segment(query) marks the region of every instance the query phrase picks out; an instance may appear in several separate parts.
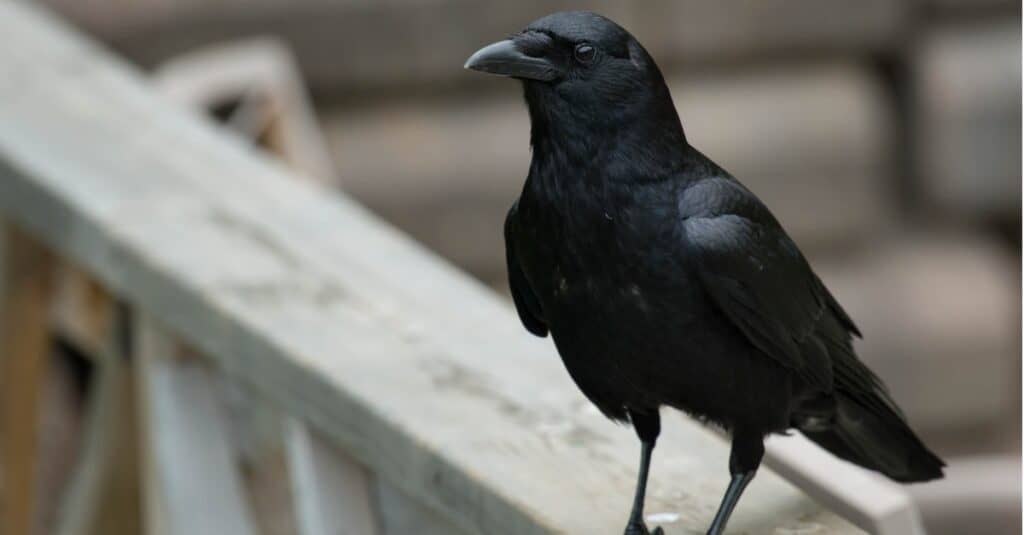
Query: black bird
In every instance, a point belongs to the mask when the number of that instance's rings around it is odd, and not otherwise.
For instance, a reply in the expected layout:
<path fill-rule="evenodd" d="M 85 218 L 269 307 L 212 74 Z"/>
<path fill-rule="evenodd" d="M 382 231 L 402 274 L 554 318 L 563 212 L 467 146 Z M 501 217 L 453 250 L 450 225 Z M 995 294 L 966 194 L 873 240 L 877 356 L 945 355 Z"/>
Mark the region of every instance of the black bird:
<path fill-rule="evenodd" d="M 818 278 L 798 248 L 763 203 L 732 176 L 688 143 L 663 76 L 653 59 L 631 34 L 609 19 L 589 12 L 566 12 L 543 17 L 507 39 L 482 48 L 468 59 L 465 68 L 521 79 L 531 121 L 532 160 L 523 190 L 505 221 L 508 278 L 517 311 L 527 330 L 541 338 L 550 333 L 571 377 L 587 397 L 611 420 L 632 423 L 642 443 L 638 485 L 625 534 L 648 534 L 642 512 L 649 461 L 660 430 L 659 407 L 668 405 L 730 432 L 732 439 L 729 467 L 732 478 L 708 534 L 721 534 L 740 496 L 762 462 L 764 436 L 794 428 L 839 457 L 904 483 L 942 478 L 944 463 L 916 437 L 879 378 L 858 359 L 851 343 L 859 329 Z"/>

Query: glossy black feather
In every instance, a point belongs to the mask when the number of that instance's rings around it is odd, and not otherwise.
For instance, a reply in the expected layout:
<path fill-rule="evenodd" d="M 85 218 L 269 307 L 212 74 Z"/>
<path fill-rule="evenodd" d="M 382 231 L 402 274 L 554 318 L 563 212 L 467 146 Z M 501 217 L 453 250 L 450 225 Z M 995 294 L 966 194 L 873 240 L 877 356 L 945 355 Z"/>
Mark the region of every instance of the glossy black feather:
<path fill-rule="evenodd" d="M 761 351 L 801 376 L 806 383 L 825 392 L 832 391 L 833 375 L 831 359 L 816 338 L 820 336 L 848 337 L 846 331 L 818 332 L 823 314 L 831 314 L 824 289 L 795 245 L 761 203 L 748 191 L 732 179 L 725 177 L 711 177 L 697 182 L 685 189 L 680 202 L 684 244 L 682 253 L 690 259 L 695 273 L 717 308 Z"/>
<path fill-rule="evenodd" d="M 525 328 L 537 337 L 546 337 L 548 333 L 548 328 L 543 318 L 543 313 L 538 299 L 529 284 L 520 266 L 511 237 L 518 231 L 514 226 L 518 223 L 517 214 L 517 203 L 511 207 L 505 221 L 504 232 L 506 247 L 506 261 L 510 291 L 518 314 Z"/>
<path fill-rule="evenodd" d="M 668 405 L 745 436 L 761 436 L 795 427 L 838 456 L 906 482 L 941 477 L 942 462 L 916 438 L 880 380 L 856 357 L 851 340 L 860 331 L 822 283 L 790 237 L 758 198 L 687 141 L 661 72 L 639 42 L 613 22 L 590 13 L 562 13 L 541 19 L 513 38 L 532 55 L 544 55 L 565 71 L 555 82 L 524 80 L 524 92 L 530 113 L 533 156 L 522 194 L 507 216 L 505 231 L 510 286 L 521 319 L 529 331 L 542 337 L 550 331 L 569 373 L 587 397 L 610 418 L 621 420 Z M 598 57 L 585 65 L 572 62 L 572 47 L 583 41 L 598 45 Z"/>

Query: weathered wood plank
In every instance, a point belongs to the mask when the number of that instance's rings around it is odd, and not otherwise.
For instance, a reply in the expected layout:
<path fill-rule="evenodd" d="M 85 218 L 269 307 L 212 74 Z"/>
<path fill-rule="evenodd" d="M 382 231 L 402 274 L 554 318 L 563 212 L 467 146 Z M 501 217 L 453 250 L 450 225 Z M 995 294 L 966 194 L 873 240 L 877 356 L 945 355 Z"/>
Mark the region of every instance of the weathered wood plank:
<path fill-rule="evenodd" d="M 0 238 L 4 243 L 4 265 L 0 266 L 0 346 L 0 429 L 4 494 L 0 499 L 0 531 L 3 535 L 34 534 L 34 522 L 38 459 L 39 405 L 50 358 L 50 341 L 48 317 L 54 262 L 48 250 L 39 243 L 14 227 L 0 222 Z"/>
<path fill-rule="evenodd" d="M 244 535 L 256 533 L 229 439 L 226 422 L 207 369 L 194 358 L 182 357 L 180 346 L 150 321 L 141 321 L 136 353 L 139 363 L 139 383 L 145 399 L 145 432 L 148 460 L 147 501 L 155 518 L 154 532 L 171 535 L 208 535 L 231 534 Z"/>
<path fill-rule="evenodd" d="M 343 452 L 332 446 L 309 430 L 305 424 L 293 418 L 286 423 L 288 460 L 299 531 L 300 535 L 376 535 L 380 533 L 377 518 L 371 502 L 372 479 L 365 469 Z"/>
<path fill-rule="evenodd" d="M 17 45 L 0 50 L 0 78 L 23 69 L 25 90 L 5 93 L 0 109 L 0 210 L 87 268 L 128 301 L 284 410 L 301 417 L 390 484 L 435 509 L 468 533 L 614 533 L 628 514 L 638 447 L 631 431 L 610 425 L 586 403 L 571 384 L 551 346 L 525 335 L 505 302 L 371 216 L 351 201 L 287 178 L 291 175 L 195 118 L 167 105 L 138 74 L 98 52 L 22 4 L 0 4 L 0 30 Z M 669 416 L 654 464 L 648 511 L 677 514 L 680 523 L 668 526 L 670 533 L 702 528 L 710 521 L 727 481 L 727 449 L 716 436 L 687 419 Z M 768 469 L 751 486 L 730 526 L 751 534 L 814 528 L 823 533 L 850 533 L 856 528 L 820 507 Z M 28 61 L 20 51 L 35 51 Z"/>

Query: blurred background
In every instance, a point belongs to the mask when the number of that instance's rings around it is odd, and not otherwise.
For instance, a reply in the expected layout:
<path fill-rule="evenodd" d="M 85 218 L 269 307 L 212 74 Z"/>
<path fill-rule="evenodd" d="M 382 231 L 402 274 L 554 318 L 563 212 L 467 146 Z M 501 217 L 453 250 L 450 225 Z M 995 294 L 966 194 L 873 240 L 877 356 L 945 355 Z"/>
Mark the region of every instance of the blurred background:
<path fill-rule="evenodd" d="M 522 186 L 529 160 L 528 123 L 518 84 L 461 70 L 470 53 L 552 11 L 591 8 L 623 24 L 648 48 L 667 76 L 689 140 L 745 183 L 771 207 L 866 334 L 859 352 L 889 384 L 914 426 L 953 464 L 948 483 L 914 490 L 933 533 L 1019 533 L 1021 421 L 1021 4 L 1010 0 L 706 0 L 625 2 L 478 2 L 454 0 L 45 0 L 55 11 L 167 83 L 170 93 L 195 94 L 203 84 L 215 84 L 231 60 L 183 63 L 181 59 L 221 51 L 258 37 L 291 55 L 298 70 L 284 74 L 293 95 L 310 96 L 314 113 L 297 121 L 311 128 L 295 150 L 324 149 L 303 159 L 321 176 L 500 292 L 506 292 L 501 227 L 505 212 Z M 51 448 L 73 448 L 80 423 L 71 409 L 52 422 Z M 75 406 L 74 364 L 66 382 L 53 387 L 52 402 Z M 214 117 L 236 119 L 240 98 L 205 102 Z"/>

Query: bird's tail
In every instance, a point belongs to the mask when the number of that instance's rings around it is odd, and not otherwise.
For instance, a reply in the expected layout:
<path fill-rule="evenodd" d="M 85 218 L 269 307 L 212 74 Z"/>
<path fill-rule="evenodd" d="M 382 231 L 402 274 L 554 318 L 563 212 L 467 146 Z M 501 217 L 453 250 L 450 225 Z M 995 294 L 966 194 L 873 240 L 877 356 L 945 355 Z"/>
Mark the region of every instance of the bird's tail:
<path fill-rule="evenodd" d="M 922 482 L 943 477 L 944 462 L 926 447 L 910 428 L 895 406 L 884 392 L 847 394 L 837 390 L 835 418 L 831 426 L 802 429 L 802 433 L 820 446 L 843 459 L 869 469 L 877 471 L 898 482 Z"/>

